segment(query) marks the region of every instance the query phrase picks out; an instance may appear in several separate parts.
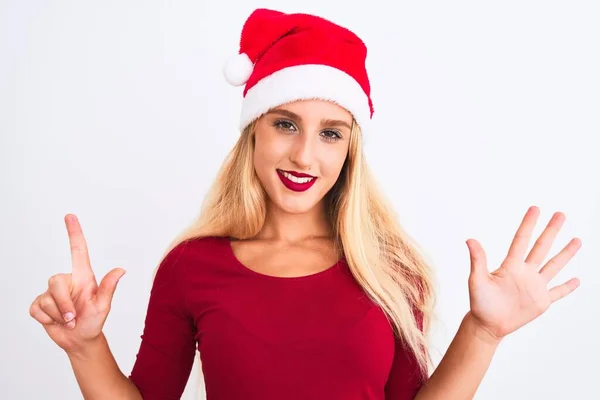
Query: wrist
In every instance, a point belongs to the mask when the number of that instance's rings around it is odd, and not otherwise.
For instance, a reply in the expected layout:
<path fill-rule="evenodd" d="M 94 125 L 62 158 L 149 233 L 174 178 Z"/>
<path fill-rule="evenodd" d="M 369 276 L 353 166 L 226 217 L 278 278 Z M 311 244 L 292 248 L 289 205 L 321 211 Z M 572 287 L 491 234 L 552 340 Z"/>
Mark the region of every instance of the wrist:
<path fill-rule="evenodd" d="M 463 320 L 463 324 L 472 335 L 477 339 L 489 346 L 496 347 L 500 344 L 503 338 L 497 335 L 484 325 L 469 311 L 465 316 Z"/>
<path fill-rule="evenodd" d="M 81 345 L 70 348 L 65 350 L 66 353 L 70 360 L 85 361 L 90 361 L 96 358 L 96 356 L 107 344 L 106 338 L 103 333 L 102 333 L 95 338 L 84 341 Z"/>

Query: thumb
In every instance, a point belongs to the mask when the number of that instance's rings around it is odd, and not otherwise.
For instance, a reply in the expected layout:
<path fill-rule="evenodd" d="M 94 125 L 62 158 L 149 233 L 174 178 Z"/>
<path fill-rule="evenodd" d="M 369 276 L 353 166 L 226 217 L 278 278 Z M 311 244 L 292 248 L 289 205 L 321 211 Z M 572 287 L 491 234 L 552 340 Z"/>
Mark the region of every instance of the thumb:
<path fill-rule="evenodd" d="M 126 272 L 123 268 L 115 268 L 105 275 L 99 285 L 98 290 L 96 294 L 96 302 L 99 309 L 104 310 L 109 309 L 118 283 L 121 278 Z"/>
<path fill-rule="evenodd" d="M 471 273 L 471 278 L 478 279 L 476 278 L 480 276 L 484 276 L 488 274 L 487 263 L 487 258 L 484 249 L 478 241 L 474 239 L 468 239 L 466 242 L 470 253 Z"/>

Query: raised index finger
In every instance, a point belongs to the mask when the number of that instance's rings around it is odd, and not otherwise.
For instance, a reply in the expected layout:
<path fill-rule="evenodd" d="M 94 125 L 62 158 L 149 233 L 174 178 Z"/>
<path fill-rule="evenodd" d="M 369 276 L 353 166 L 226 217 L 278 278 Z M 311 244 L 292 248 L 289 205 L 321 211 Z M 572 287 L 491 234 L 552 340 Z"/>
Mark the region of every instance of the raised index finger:
<path fill-rule="evenodd" d="M 65 215 L 65 222 L 68 234 L 71 253 L 72 265 L 72 272 L 74 281 L 92 276 L 94 275 L 92 270 L 88 252 L 87 244 L 77 217 L 72 214 Z"/>

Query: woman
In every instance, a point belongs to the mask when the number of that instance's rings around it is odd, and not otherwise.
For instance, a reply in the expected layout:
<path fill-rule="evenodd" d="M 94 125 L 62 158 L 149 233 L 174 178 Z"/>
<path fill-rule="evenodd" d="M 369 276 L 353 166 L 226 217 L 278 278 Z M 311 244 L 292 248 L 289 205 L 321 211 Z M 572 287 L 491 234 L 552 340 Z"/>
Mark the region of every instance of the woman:
<path fill-rule="evenodd" d="M 35 299 L 29 312 L 68 355 L 83 395 L 88 399 L 176 399 L 182 395 L 198 348 L 200 354 L 208 399 L 472 399 L 501 339 L 541 314 L 553 303 L 578 287 L 577 278 L 549 290 L 545 286 L 579 249 L 581 242 L 576 238 L 540 269 L 565 216 L 557 212 L 531 250 L 525 255 L 540 210 L 530 207 L 500 268 L 489 274 L 483 249 L 476 240 L 467 240 L 471 258 L 469 288 L 471 307 L 444 358 L 430 376 L 426 339 L 434 302 L 431 272 L 422 255 L 397 223 L 393 212 L 375 186 L 362 154 L 362 134 L 368 135 L 373 108 L 365 65 L 366 47 L 353 32 L 315 16 L 260 9 L 250 15 L 242 31 L 239 55 L 226 66 L 224 73 L 230 84 L 245 85 L 240 126 L 242 134 L 219 174 L 199 218 L 170 245 L 156 271 L 139 352 L 131 374 L 125 376 L 117 366 L 102 331 L 116 286 L 125 271 L 115 268 L 97 285 L 89 260 L 85 239 L 75 215 L 65 216 L 73 260 L 72 273 L 52 276 L 48 290 Z"/>

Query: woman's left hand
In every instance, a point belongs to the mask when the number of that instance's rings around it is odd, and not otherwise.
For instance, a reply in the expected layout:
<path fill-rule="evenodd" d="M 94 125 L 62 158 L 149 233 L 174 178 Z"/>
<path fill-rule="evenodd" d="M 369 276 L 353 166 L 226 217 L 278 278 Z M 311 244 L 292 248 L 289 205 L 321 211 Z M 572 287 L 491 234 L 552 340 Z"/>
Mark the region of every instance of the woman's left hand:
<path fill-rule="evenodd" d="M 539 209 L 534 206 L 529 208 L 512 242 L 506 257 L 499 268 L 490 273 L 487 267 L 486 255 L 481 245 L 474 239 L 467 240 L 471 261 L 471 272 L 469 278 L 470 312 L 478 325 L 492 335 L 494 339 L 499 340 L 533 320 L 545 312 L 551 304 L 574 291 L 579 285 L 579 280 L 574 278 L 550 289 L 546 286 L 577 252 L 581 246 L 581 240 L 574 238 L 556 255 L 540 267 L 551 247 L 565 219 L 564 213 L 556 212 L 525 259 L 531 236 L 539 215 Z"/>

